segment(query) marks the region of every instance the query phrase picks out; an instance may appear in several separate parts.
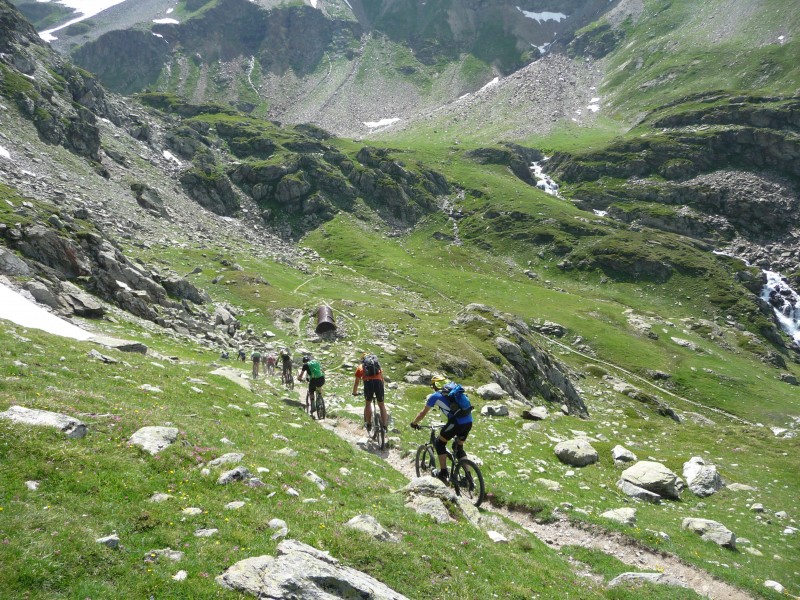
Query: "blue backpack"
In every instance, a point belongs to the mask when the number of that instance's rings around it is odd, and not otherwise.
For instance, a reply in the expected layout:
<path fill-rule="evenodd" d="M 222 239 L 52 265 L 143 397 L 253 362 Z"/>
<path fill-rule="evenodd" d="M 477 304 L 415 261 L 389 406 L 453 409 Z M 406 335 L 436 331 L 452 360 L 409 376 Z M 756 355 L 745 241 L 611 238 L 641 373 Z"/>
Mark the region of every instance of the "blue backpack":
<path fill-rule="evenodd" d="M 473 408 L 462 386 L 453 382 L 449 382 L 443 386 L 442 390 L 443 394 L 447 397 L 450 402 L 451 419 L 462 417 L 470 413 Z"/>

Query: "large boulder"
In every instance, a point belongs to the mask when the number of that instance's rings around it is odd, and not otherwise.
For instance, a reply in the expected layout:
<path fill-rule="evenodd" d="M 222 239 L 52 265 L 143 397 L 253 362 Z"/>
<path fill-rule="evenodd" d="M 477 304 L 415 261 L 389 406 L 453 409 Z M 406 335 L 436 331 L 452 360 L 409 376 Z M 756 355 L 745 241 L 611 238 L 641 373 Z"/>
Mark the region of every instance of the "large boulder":
<path fill-rule="evenodd" d="M 621 475 L 621 479 L 646 490 L 667 498 L 678 499 L 680 496 L 678 481 L 678 476 L 665 466 L 659 463 L 651 461 L 640 461 L 635 464 L 624 471 Z"/>
<path fill-rule="evenodd" d="M 575 439 L 562 442 L 556 445 L 554 452 L 561 462 L 576 467 L 582 467 L 596 462 L 600 459 L 598 453 L 585 439 Z"/>
<path fill-rule="evenodd" d="M 312 598 L 322 600 L 338 598 L 369 598 L 373 600 L 407 600 L 405 596 L 401 595 L 374 578 L 353 568 L 342 565 L 327 553 L 295 540 L 285 540 L 277 546 L 277 556 L 261 556 L 244 559 L 234 564 L 215 579 L 222 587 L 261 598 Z"/>
<path fill-rule="evenodd" d="M 711 465 L 707 465 L 702 457 L 693 457 L 683 465 L 683 475 L 690 490 L 696 495 L 702 497 L 706 497 L 711 495 L 718 491 L 723 486 L 723 482 L 715 466 Z"/>
<path fill-rule="evenodd" d="M 660 503 L 661 499 L 660 495 L 633 484 L 627 481 L 621 479 L 617 482 L 617 486 L 623 494 L 636 499 L 656 504 Z"/>
<path fill-rule="evenodd" d="M 634 462 L 637 460 L 637 456 L 631 451 L 620 445 L 616 445 L 612 450 L 612 456 L 616 465 Z"/>
<path fill-rule="evenodd" d="M 43 410 L 34 409 L 30 409 L 20 406 L 11 406 L 4 412 L 0 413 L 0 418 L 9 420 L 16 423 L 35 426 L 43 426 L 55 428 L 66 434 L 67 438 L 83 438 L 87 432 L 87 426 L 80 421 L 70 416 Z"/>
<path fill-rule="evenodd" d="M 482 386 L 477 389 L 477 392 L 480 397 L 486 400 L 498 400 L 507 397 L 508 393 L 497 383 L 490 383 Z"/>

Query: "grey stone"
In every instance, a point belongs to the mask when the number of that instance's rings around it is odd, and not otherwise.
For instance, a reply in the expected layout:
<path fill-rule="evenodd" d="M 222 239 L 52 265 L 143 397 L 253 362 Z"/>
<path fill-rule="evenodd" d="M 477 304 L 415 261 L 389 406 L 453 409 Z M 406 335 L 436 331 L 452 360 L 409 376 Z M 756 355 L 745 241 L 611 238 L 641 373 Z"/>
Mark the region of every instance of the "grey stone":
<path fill-rule="evenodd" d="M 419 514 L 428 515 L 432 517 L 437 523 L 447 523 L 451 521 L 449 512 L 440 498 L 434 498 L 426 496 L 414 496 L 408 501 L 405 506 L 412 509 Z"/>
<path fill-rule="evenodd" d="M 586 440 L 580 439 L 575 439 L 562 442 L 556 445 L 554 452 L 561 462 L 576 467 L 583 467 L 594 463 L 599 460 L 599 456 L 597 452 Z"/>
<path fill-rule="evenodd" d="M 617 487 L 626 495 L 649 503 L 659 504 L 661 500 L 661 496 L 622 479 L 617 482 Z"/>
<path fill-rule="evenodd" d="M 358 515 L 345 523 L 345 527 L 361 531 L 374 538 L 381 541 L 385 541 L 394 542 L 398 541 L 392 534 L 382 527 L 375 517 L 368 515 Z"/>
<path fill-rule="evenodd" d="M 677 487 L 678 476 L 661 463 L 649 461 L 641 461 L 626 469 L 621 475 L 622 479 L 640 487 L 664 497 L 675 499 L 680 498 L 680 492 Z"/>
<path fill-rule="evenodd" d="M 623 585 L 636 585 L 644 583 L 653 584 L 677 586 L 681 587 L 688 588 L 688 584 L 673 576 L 663 573 L 631 572 L 627 572 L 619 575 L 610 581 L 607 587 L 611 588 Z"/>
<path fill-rule="evenodd" d="M 482 386 L 477 389 L 477 392 L 480 397 L 486 400 L 498 400 L 508 396 L 508 394 L 498 383 L 490 383 Z"/>
<path fill-rule="evenodd" d="M 764 586 L 775 591 L 780 594 L 783 594 L 785 590 L 784 586 L 777 582 L 773 580 L 767 580 L 764 582 Z"/>
<path fill-rule="evenodd" d="M 209 461 L 208 466 L 213 467 L 230 464 L 236 464 L 242 461 L 244 457 L 244 453 L 227 453 L 217 458 Z"/>
<path fill-rule="evenodd" d="M 601 513 L 601 517 L 612 520 L 625 525 L 634 525 L 636 522 L 636 509 L 624 507 L 624 508 L 614 509 Z"/>
<path fill-rule="evenodd" d="M 736 548 L 736 535 L 720 523 L 712 520 L 699 518 L 684 518 L 681 525 L 682 529 L 691 531 L 700 535 L 703 540 L 710 541 L 715 543 L 720 546 L 735 550 Z"/>
<path fill-rule="evenodd" d="M 507 406 L 503 405 L 485 405 L 481 410 L 481 416 L 509 416 L 509 410 Z"/>
<path fill-rule="evenodd" d="M 66 434 L 67 438 L 79 439 L 84 437 L 87 433 L 87 426 L 80 421 L 72 417 L 63 414 L 37 409 L 30 409 L 20 406 L 10 406 L 5 412 L 0 413 L 0 418 L 9 420 L 15 423 L 36 426 L 43 426 L 55 428 Z"/>
<path fill-rule="evenodd" d="M 277 546 L 277 556 L 260 556 L 245 559 L 234 564 L 215 580 L 225 588 L 261 598 L 305 598 L 322 600 L 338 598 L 369 598 L 373 600 L 406 600 L 406 598 L 372 577 L 350 567 L 343 566 L 328 554 L 295 540 L 284 540 Z"/>
<path fill-rule="evenodd" d="M 539 406 L 528 410 L 523 411 L 522 415 L 523 419 L 534 420 L 534 421 L 545 420 L 549 415 L 547 408 L 543 406 Z"/>
<path fill-rule="evenodd" d="M 177 440 L 178 433 L 178 429 L 173 427 L 166 427 L 153 426 L 141 428 L 130 437 L 129 444 L 137 446 L 143 449 L 153 455 L 157 454 Z"/>
<path fill-rule="evenodd" d="M 32 275 L 32 271 L 26 262 L 4 247 L 0 247 L 0 274 L 3 274 L 13 276 L 27 277 Z"/>
<path fill-rule="evenodd" d="M 757 491 L 757 488 L 744 484 L 737 483 L 733 483 L 726 486 L 727 490 L 732 491 Z"/>
<path fill-rule="evenodd" d="M 251 475 L 250 471 L 246 467 L 240 466 L 221 474 L 217 481 L 217 484 L 222 485 L 226 485 L 238 481 L 245 481 L 250 479 Z"/>
<path fill-rule="evenodd" d="M 117 534 L 111 534 L 111 535 L 103 537 L 96 539 L 96 543 L 102 544 L 112 549 L 117 549 L 119 546 L 120 540 Z"/>
<path fill-rule="evenodd" d="M 634 462 L 637 460 L 637 456 L 631 451 L 620 445 L 616 445 L 612 450 L 612 456 L 616 464 L 617 463 L 623 463 Z"/>
<path fill-rule="evenodd" d="M 556 492 L 561 490 L 561 484 L 555 481 L 543 478 L 537 478 L 533 482 L 551 491 L 556 491 Z"/>
<path fill-rule="evenodd" d="M 707 497 L 717 492 L 723 485 L 722 480 L 714 465 L 707 465 L 702 457 L 697 456 L 692 458 L 683 465 L 683 475 L 690 490 L 696 495 L 702 497 Z"/>
<path fill-rule="evenodd" d="M 172 550 L 170 547 L 165 549 L 153 550 L 145 554 L 144 561 L 153 563 L 158 561 L 162 558 L 175 562 L 182 560 L 184 556 L 183 552 Z"/>

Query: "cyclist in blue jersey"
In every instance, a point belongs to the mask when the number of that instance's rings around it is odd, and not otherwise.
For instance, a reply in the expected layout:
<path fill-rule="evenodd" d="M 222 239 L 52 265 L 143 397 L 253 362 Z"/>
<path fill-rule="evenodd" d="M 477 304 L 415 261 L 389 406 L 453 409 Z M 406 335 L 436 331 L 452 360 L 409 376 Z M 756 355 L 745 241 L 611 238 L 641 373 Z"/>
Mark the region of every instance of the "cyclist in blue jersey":
<path fill-rule="evenodd" d="M 420 429 L 419 423 L 427 414 L 431 408 L 438 407 L 442 412 L 447 420 L 436 441 L 436 447 L 440 468 L 436 476 L 443 482 L 447 482 L 446 453 L 446 443 L 457 436 L 458 441 L 458 448 L 455 460 L 457 461 L 467 456 L 463 446 L 474 423 L 471 413 L 472 408 L 461 386 L 455 383 L 447 381 L 444 377 L 436 375 L 431 378 L 431 386 L 434 391 L 427 397 L 425 406 L 409 425 L 413 428 Z"/>

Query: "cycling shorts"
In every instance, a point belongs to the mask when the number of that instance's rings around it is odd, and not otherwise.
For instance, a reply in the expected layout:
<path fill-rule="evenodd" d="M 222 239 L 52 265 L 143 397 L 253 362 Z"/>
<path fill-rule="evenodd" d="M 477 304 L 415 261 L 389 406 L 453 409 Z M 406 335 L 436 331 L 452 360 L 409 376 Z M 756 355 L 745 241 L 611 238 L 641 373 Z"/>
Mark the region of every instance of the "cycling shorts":
<path fill-rule="evenodd" d="M 463 441 L 466 440 L 473 424 L 472 422 L 465 423 L 460 425 L 453 422 L 448 422 L 441 430 L 440 435 L 448 441 L 457 436 L 459 440 Z"/>
<path fill-rule="evenodd" d="M 375 397 L 378 403 L 384 403 L 384 383 L 382 379 L 376 379 L 374 380 L 363 380 L 365 402 L 370 402 Z"/>
<path fill-rule="evenodd" d="M 325 382 L 325 378 L 323 375 L 322 377 L 309 379 L 309 393 L 314 393 L 316 389 L 324 387 Z"/>

